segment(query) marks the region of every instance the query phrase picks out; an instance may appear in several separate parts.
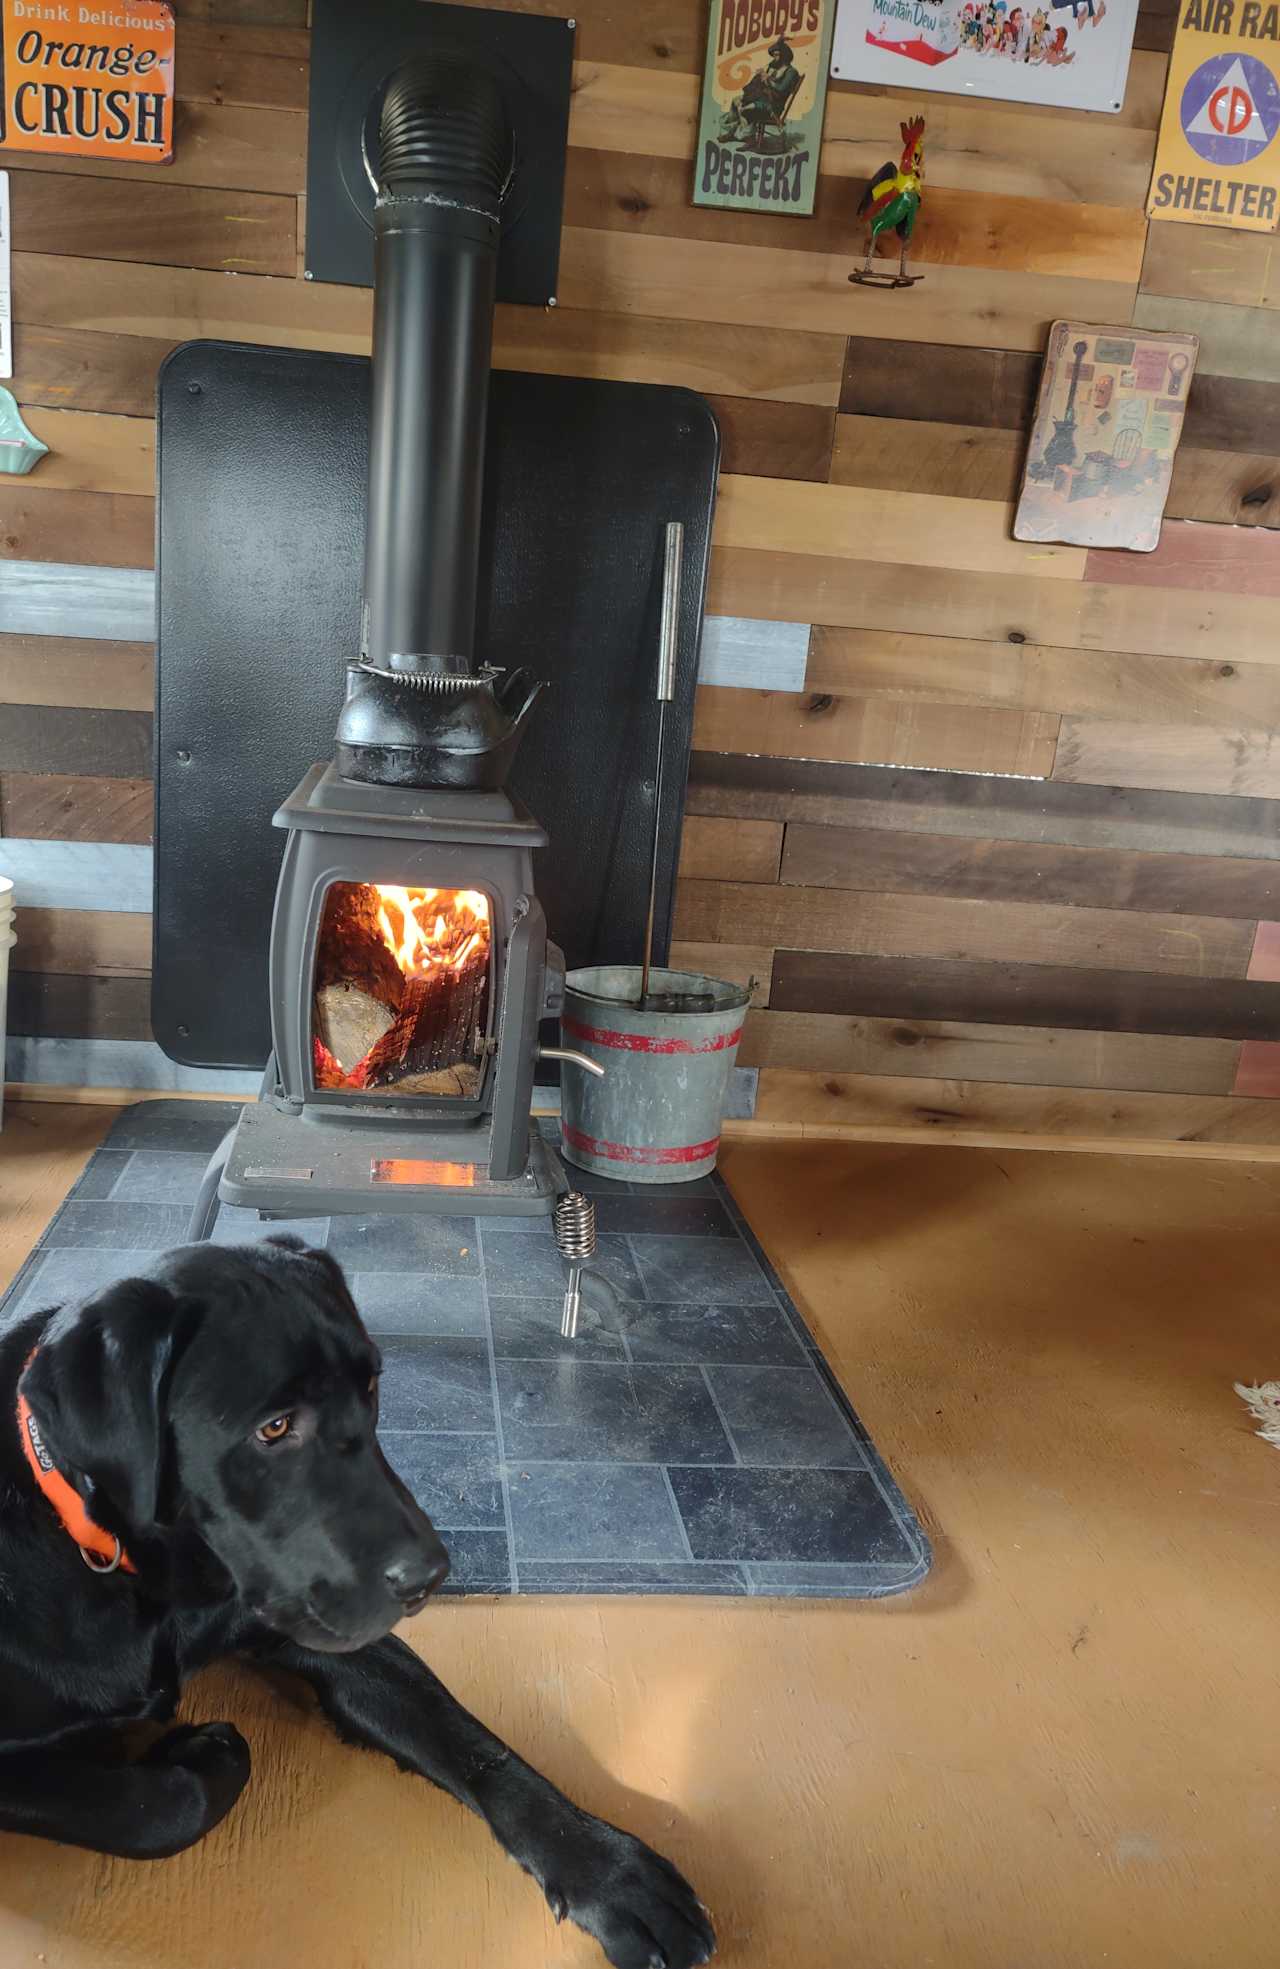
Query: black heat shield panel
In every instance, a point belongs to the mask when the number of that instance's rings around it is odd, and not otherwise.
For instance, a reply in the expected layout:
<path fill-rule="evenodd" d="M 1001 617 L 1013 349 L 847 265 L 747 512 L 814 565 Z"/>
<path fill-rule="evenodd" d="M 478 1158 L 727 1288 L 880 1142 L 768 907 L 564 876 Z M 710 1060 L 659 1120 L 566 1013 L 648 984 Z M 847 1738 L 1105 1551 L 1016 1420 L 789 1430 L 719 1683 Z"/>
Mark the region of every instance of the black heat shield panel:
<path fill-rule="evenodd" d="M 196 341 L 178 349 L 163 368 L 159 389 L 159 510 L 155 901 L 152 1018 L 156 1038 L 171 1058 L 191 1066 L 256 1068 L 269 1054 L 268 932 L 283 837 L 270 815 L 314 762 L 331 758 L 345 661 L 358 652 L 370 365 L 361 358 Z M 657 715 L 654 699 L 664 522 L 684 522 L 685 550 L 676 699 L 667 720 L 656 948 L 665 957 L 687 768 L 719 449 L 716 420 L 700 396 L 674 388 L 497 372 L 492 376 L 477 655 L 501 666 L 528 665 L 547 682 L 509 783 L 551 833 L 535 878 L 552 930 L 570 965 L 638 961 L 646 909 Z"/>

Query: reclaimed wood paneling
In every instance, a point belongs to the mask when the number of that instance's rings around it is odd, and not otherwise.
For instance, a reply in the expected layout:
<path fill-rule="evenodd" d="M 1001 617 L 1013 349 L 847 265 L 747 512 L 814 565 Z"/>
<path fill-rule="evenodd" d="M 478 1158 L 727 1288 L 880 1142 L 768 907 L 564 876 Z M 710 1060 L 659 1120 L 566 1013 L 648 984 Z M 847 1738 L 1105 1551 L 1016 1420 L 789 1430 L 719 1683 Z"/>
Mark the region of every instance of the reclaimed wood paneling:
<path fill-rule="evenodd" d="M 828 693 L 733 692 L 702 688 L 697 697 L 694 730 L 694 745 L 709 751 L 755 753 L 837 761 L 859 760 L 965 771 L 1045 776 L 1053 769 L 1059 721 L 1050 713 L 904 703 L 884 698 L 838 697 Z"/>
<path fill-rule="evenodd" d="M 55 408 L 28 408 L 25 418 L 34 434 L 50 447 L 50 454 L 21 486 L 27 497 L 39 497 L 56 489 L 153 497 L 155 485 L 155 428 L 152 419 L 91 413 Z M 97 551 L 81 555 L 81 564 L 92 564 L 99 559 Z M 103 560 L 101 566 L 130 564 Z"/>
<path fill-rule="evenodd" d="M 0 640 L 15 636 L 56 638 L 63 641 L 92 638 L 137 642 L 154 636 L 154 577 L 149 570 L 47 562 L 9 560 L 0 587 Z"/>
<path fill-rule="evenodd" d="M 1273 634 L 1275 606 L 1269 599 L 1189 590 L 1150 591 L 1120 584 L 1042 579 L 1036 575 L 968 573 L 957 568 L 903 567 L 817 554 L 754 552 L 721 546 L 713 552 L 708 604 L 715 612 L 978 639 L 1010 640 L 1161 655 L 1203 657 L 1207 646 L 1221 648 L 1228 661 L 1240 656 L 1251 662 L 1280 662 L 1280 647 Z"/>
<path fill-rule="evenodd" d="M 1151 554 L 1092 549 L 1087 554 L 1085 580 L 1175 590 L 1191 589 L 1204 593 L 1218 592 L 1280 599 L 1280 535 L 1271 530 L 1245 527 L 1220 530 L 1166 519 L 1158 546 Z"/>
<path fill-rule="evenodd" d="M 148 976 L 151 962 L 151 916 L 113 911 L 50 909 L 23 909 L 17 922 L 18 942 L 10 959 L 18 968 L 46 973 L 105 976 Z"/>
<path fill-rule="evenodd" d="M 1195 333 L 1201 338 L 1193 394 L 1202 373 L 1272 383 L 1280 381 L 1280 346 L 1273 311 L 1236 305 L 1177 299 L 1139 293 L 1130 318 L 1136 326 Z"/>
<path fill-rule="evenodd" d="M 150 977 L 106 977 L 13 970 L 9 975 L 7 1029 L 14 1036 L 150 1040 Z"/>
<path fill-rule="evenodd" d="M 6 772 L 0 774 L 0 835 L 30 839 L 147 844 L 152 840 L 153 812 L 153 786 L 150 779 L 92 778 Z"/>
<path fill-rule="evenodd" d="M 60 636 L 0 634 L 0 705 L 43 704 L 86 709 L 150 711 L 153 703 L 154 650 L 150 643 L 66 638 Z"/>
<path fill-rule="evenodd" d="M 1234 1041 L 978 1024 L 960 1021 L 854 1018 L 770 1010 L 749 1013 L 739 1055 L 742 1065 L 823 1073 L 925 1077 L 969 1081 L 1223 1095 L 1232 1092 L 1241 1047 Z"/>
<path fill-rule="evenodd" d="M 974 1143 L 1026 1137 L 1136 1145 L 1234 1146 L 1241 1149 L 1275 1143 L 1278 1111 L 1272 1101 L 1199 1095 L 1104 1091 L 866 1075 L 816 1075 L 769 1068 L 760 1074 L 756 1117 L 776 1127 L 862 1133 L 878 1139 L 962 1139 Z"/>
<path fill-rule="evenodd" d="M 725 475 L 721 480 L 715 520 L 715 542 L 720 549 L 800 556 L 828 555 L 885 565 L 955 569 L 1075 584 L 1083 580 L 1088 550 L 1056 544 L 1017 541 L 1010 537 L 1011 509 L 1004 504 L 923 493 L 888 493 L 841 485 L 778 484 L 766 479 Z"/>
<path fill-rule="evenodd" d="M 1257 926 L 1247 974 L 1250 980 L 1280 981 L 1280 921 L 1269 920 L 1259 922 Z"/>
<path fill-rule="evenodd" d="M 788 824 L 780 880 L 797 885 L 983 898 L 988 900 L 1053 903 L 1103 908 L 1248 918 L 1280 913 L 1280 861 L 1126 851 L 867 829 L 849 829 L 794 822 Z M 728 829 L 771 824 L 726 820 L 719 824 Z M 686 873 L 723 875 L 729 870 L 689 868 Z"/>
<path fill-rule="evenodd" d="M 1242 1045 L 1232 1090 L 1234 1095 L 1262 1097 L 1274 1100 L 1280 1098 L 1280 1043 L 1255 1040 L 1248 1040 Z"/>
<path fill-rule="evenodd" d="M 1156 792 L 1140 789 L 784 759 L 731 757 L 702 752 L 693 755 L 688 801 L 692 813 L 789 820 L 1028 841 L 1055 841 L 1074 846 L 1275 859 L 1280 856 L 1280 803 L 1261 799 Z"/>
<path fill-rule="evenodd" d="M 805 683 L 808 689 L 962 704 L 985 704 L 1163 723 L 1270 726 L 1280 722 L 1280 669 L 1213 658 L 1156 657 L 1105 651 L 1056 649 L 1037 645 L 817 626 L 812 633 Z"/>
<path fill-rule="evenodd" d="M 1225 731 L 1064 718 L 1053 775 L 1057 779 L 1124 786 L 1252 795 L 1273 799 L 1280 797 L 1280 736 L 1265 730 Z"/>
<path fill-rule="evenodd" d="M 155 181 L 154 171 L 144 182 L 10 167 L 13 248 L 52 257 L 92 255 L 95 259 L 207 268 L 253 274 L 293 274 L 296 262 L 296 197 L 192 187 Z"/>
<path fill-rule="evenodd" d="M 142 779 L 150 775 L 152 759 L 152 716 L 141 712 L 20 704 L 6 707 L 0 722 L 0 772 Z"/>
<path fill-rule="evenodd" d="M 835 418 L 830 408 L 799 403 L 763 402 L 754 399 L 716 395 L 709 398 L 721 432 L 723 472 L 761 477 L 768 480 L 795 479 L 825 482 L 829 474 Z"/>
<path fill-rule="evenodd" d="M 1141 971 L 1084 970 L 1051 964 L 939 959 L 922 966 L 915 958 L 860 956 L 839 953 L 779 950 L 774 957 L 769 1003 L 779 1010 L 908 1019 L 957 1019 L 981 1024 L 1080 1029 L 1096 1032 L 1148 1033 L 1243 1040 L 1280 1040 L 1280 990 L 1272 983 L 1219 978 L 1206 979 Z"/>
<path fill-rule="evenodd" d="M 837 951 L 859 954 L 1044 962 L 1090 969 L 1135 969 L 1202 977 L 1244 977 L 1249 962 L 1254 924 L 1222 918 L 1163 915 L 1072 907 L 905 895 L 683 880 L 679 884 L 674 934 L 683 939 Z"/>
<path fill-rule="evenodd" d="M 1026 433 L 974 425 L 933 423 L 916 419 L 841 415 L 837 422 L 831 470 L 832 481 L 906 492 L 923 485 L 938 493 L 973 499 L 1013 502 L 1020 492 L 1026 449 Z M 1247 526 L 1280 524 L 1280 453 L 1193 448 L 1184 440 L 1177 453 L 1165 510 L 1167 519 Z"/>
<path fill-rule="evenodd" d="M 1163 295 L 1210 302 L 1275 308 L 1280 305 L 1280 267 L 1274 234 L 1213 226 L 1196 229 L 1204 236 L 1195 240 L 1193 248 L 1176 236 L 1185 229 L 1178 223 L 1152 221 L 1149 227 L 1141 280 L 1143 295 Z"/>
<path fill-rule="evenodd" d="M 689 877 L 777 883 L 783 842 L 783 826 L 773 821 L 743 821 L 690 817 L 685 820 L 681 846 L 680 873 Z M 1275 900 L 1280 911 L 1280 885 L 1278 881 Z"/>
<path fill-rule="evenodd" d="M 305 28 L 228 26 L 191 20 L 184 8 L 177 44 L 176 65 L 176 92 L 179 102 L 204 102 L 289 111 L 306 111 L 310 40 Z"/>
<path fill-rule="evenodd" d="M 109 335 L 89 330 L 24 323 L 16 341 L 14 378 L 9 386 L 22 405 L 109 413 L 148 418 L 154 416 L 158 370 L 175 341 L 139 335 Z"/>
<path fill-rule="evenodd" d="M 164 185 L 277 194 L 294 199 L 305 190 L 306 154 L 306 117 L 279 109 L 180 99 L 174 106 L 174 158 L 163 167 Z M 48 153 L 23 153 L 23 169 L 80 179 L 153 185 L 157 179 L 155 165 Z M 270 67 L 265 78 L 269 87 L 273 78 Z"/>
<path fill-rule="evenodd" d="M 153 499 L 117 493 L 51 490 L 24 478 L 0 482 L 0 551 L 26 561 L 61 561 L 70 549 L 84 552 L 88 560 L 102 563 L 109 555 L 113 566 L 151 568 L 154 558 L 155 515 Z"/>

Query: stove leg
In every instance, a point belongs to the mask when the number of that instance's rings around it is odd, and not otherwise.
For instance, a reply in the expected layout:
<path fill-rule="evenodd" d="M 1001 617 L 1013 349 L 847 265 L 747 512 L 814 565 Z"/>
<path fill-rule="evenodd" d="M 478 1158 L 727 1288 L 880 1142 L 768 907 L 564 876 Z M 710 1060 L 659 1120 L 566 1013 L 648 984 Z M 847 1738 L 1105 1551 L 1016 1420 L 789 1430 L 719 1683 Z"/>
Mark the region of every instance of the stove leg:
<path fill-rule="evenodd" d="M 219 1211 L 219 1186 L 236 1134 L 236 1128 L 232 1127 L 225 1135 L 211 1158 L 201 1181 L 199 1191 L 188 1222 L 187 1242 L 200 1243 L 208 1240 Z"/>

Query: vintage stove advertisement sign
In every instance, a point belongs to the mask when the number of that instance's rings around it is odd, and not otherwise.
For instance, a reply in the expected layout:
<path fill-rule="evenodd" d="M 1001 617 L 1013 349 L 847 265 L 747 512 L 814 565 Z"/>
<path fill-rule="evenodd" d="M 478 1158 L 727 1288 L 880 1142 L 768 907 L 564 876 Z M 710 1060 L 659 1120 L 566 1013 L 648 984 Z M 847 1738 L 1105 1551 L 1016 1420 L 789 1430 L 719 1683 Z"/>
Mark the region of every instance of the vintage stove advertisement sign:
<path fill-rule="evenodd" d="M 833 46 L 832 73 L 837 79 L 1112 113 L 1122 109 L 1139 0 L 938 0 L 840 0 Z"/>
<path fill-rule="evenodd" d="M 175 24 L 172 8 L 161 0 L 0 0 L 3 82 L 0 98 L 0 146 L 7 150 L 163 163 L 172 159 Z"/>
<path fill-rule="evenodd" d="M 835 0 L 712 0 L 692 199 L 696 205 L 811 216 L 815 198 Z"/>
<path fill-rule="evenodd" d="M 1167 220 L 1263 231 L 1275 230 L 1280 210 L 1280 7 L 1275 0 L 1183 0 L 1172 53 L 1147 211 L 1150 216 Z"/>

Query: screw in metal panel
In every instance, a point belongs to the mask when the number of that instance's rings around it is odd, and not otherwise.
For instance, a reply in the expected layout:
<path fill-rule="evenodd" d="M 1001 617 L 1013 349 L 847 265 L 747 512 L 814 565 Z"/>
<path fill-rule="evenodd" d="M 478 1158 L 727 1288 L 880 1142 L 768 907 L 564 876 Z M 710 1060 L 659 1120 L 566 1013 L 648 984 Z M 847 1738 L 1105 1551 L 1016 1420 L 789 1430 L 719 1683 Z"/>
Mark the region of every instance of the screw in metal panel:
<path fill-rule="evenodd" d="M 553 295 L 547 298 L 546 306 L 549 308 L 555 308 L 558 304 L 557 296 Z"/>
<path fill-rule="evenodd" d="M 191 757 L 190 751 L 187 748 L 181 747 L 176 750 L 176 758 L 179 763 L 185 764 L 190 763 Z"/>
<path fill-rule="evenodd" d="M 311 269 L 305 269 L 303 275 L 304 280 L 309 281 L 314 280 L 314 275 Z"/>
<path fill-rule="evenodd" d="M 197 396 L 202 393 L 202 385 L 198 382 L 192 381 L 186 386 L 188 395 Z"/>

